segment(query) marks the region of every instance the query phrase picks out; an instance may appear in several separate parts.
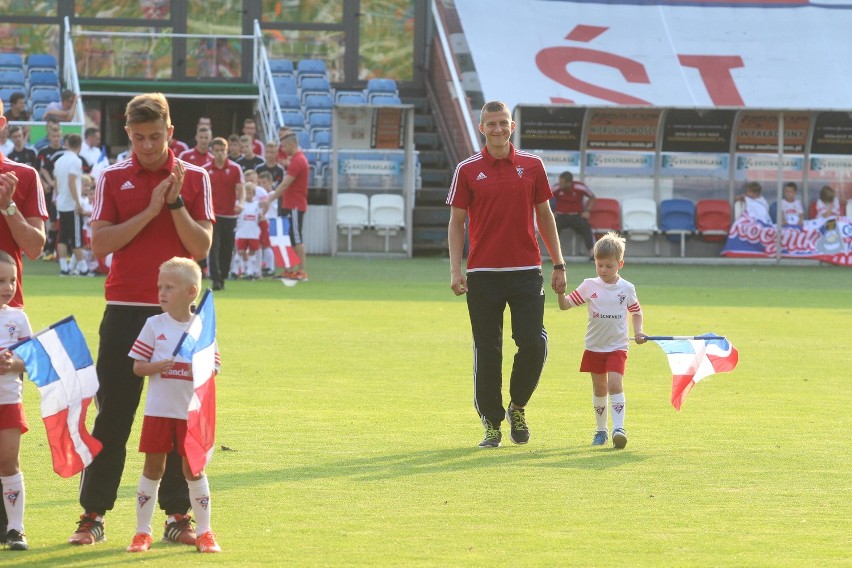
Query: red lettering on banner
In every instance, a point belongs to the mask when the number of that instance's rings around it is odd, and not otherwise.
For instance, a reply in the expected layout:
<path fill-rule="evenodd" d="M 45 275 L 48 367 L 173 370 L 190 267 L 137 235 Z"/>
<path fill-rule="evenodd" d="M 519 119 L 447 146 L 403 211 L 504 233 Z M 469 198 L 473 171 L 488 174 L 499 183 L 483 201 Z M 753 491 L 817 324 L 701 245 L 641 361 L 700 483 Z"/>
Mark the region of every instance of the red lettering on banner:
<path fill-rule="evenodd" d="M 585 62 L 610 67 L 618 70 L 627 82 L 649 84 L 650 80 L 643 64 L 635 60 L 610 53 L 581 47 L 552 47 L 543 49 L 536 54 L 536 63 L 542 73 L 557 82 L 577 92 L 618 104 L 627 105 L 651 105 L 648 101 L 586 82 L 572 74 L 568 69 L 569 64 L 575 62 Z M 565 38 L 570 40 L 588 42 L 605 32 L 608 28 L 604 27 L 579 25 L 575 27 Z M 563 101 L 551 99 L 555 103 Z"/>
<path fill-rule="evenodd" d="M 717 106 L 744 106 L 745 104 L 739 93 L 730 71 L 730 69 L 744 67 L 744 63 L 741 57 L 735 56 L 689 55 L 678 55 L 680 63 L 685 67 L 692 67 L 697 69 L 712 101 Z"/>

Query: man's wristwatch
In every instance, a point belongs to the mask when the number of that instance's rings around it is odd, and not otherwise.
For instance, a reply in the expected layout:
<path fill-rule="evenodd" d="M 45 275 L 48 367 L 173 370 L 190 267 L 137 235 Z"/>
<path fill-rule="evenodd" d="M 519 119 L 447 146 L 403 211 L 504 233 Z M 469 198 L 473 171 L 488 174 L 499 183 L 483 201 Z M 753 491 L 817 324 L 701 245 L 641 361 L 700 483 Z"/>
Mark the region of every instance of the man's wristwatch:
<path fill-rule="evenodd" d="M 553 270 L 560 270 L 565 271 L 566 269 L 566 267 L 564 263 L 562 264 L 557 264 L 553 266 Z"/>
<path fill-rule="evenodd" d="M 167 203 L 167 207 L 171 210 L 181 209 L 185 205 L 181 195 L 178 195 L 176 199 L 173 203 Z"/>
<path fill-rule="evenodd" d="M 14 216 L 17 211 L 17 207 L 13 200 L 11 201 L 9 205 L 6 209 L 0 210 L 4 216 Z"/>

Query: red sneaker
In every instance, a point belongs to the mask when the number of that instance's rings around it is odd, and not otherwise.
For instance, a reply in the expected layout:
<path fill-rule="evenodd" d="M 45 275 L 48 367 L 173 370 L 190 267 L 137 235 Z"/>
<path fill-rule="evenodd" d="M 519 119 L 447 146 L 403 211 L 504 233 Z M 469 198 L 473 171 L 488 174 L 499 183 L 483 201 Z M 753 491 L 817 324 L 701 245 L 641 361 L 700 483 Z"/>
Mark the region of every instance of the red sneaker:
<path fill-rule="evenodd" d="M 221 548 L 216 541 L 214 533 L 212 531 L 208 531 L 198 536 L 196 542 L 197 551 L 204 553 L 217 553 L 221 552 Z"/>
<path fill-rule="evenodd" d="M 133 538 L 131 544 L 127 547 L 127 552 L 143 552 L 149 550 L 153 541 L 152 535 L 145 533 L 137 533 Z"/>

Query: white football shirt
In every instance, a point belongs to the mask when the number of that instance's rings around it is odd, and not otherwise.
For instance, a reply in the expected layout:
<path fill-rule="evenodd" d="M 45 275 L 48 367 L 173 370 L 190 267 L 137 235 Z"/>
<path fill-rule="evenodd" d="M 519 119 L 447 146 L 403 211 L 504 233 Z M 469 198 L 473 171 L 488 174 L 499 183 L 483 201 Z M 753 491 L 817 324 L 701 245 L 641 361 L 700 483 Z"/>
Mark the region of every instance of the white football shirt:
<path fill-rule="evenodd" d="M 574 308 L 587 303 L 588 323 L 585 344 L 587 350 L 597 352 L 610 352 L 618 350 L 627 350 L 629 345 L 629 329 L 628 314 L 641 314 L 641 308 L 633 285 L 621 277 L 613 284 L 607 284 L 597 277 L 584 280 L 577 289 L 568 294 L 569 301 Z"/>
<path fill-rule="evenodd" d="M 7 306 L 0 307 L 0 348 L 7 348 L 22 339 L 30 337 L 32 333 L 28 319 L 22 310 Z M 16 404 L 22 401 L 22 390 L 23 382 L 20 374 L 14 373 L 0 374 L 0 404 Z"/>

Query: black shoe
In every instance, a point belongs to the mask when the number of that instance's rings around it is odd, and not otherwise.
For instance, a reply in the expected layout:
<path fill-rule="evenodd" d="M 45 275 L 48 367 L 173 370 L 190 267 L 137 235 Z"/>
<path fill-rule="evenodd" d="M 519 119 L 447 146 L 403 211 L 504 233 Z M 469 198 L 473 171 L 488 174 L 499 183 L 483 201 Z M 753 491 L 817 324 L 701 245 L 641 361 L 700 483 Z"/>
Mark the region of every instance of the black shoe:
<path fill-rule="evenodd" d="M 526 444 L 530 438 L 530 433 L 526 423 L 524 409 L 512 408 L 510 404 L 506 412 L 506 419 L 510 426 L 510 438 L 514 444 Z"/>
<path fill-rule="evenodd" d="M 213 291 L 219 291 L 224 289 L 224 282 L 218 281 L 213 281 L 212 288 Z"/>
<path fill-rule="evenodd" d="M 28 544 L 24 534 L 12 529 L 7 532 L 5 536 L 8 548 L 11 550 L 23 551 L 28 550 Z"/>
<path fill-rule="evenodd" d="M 478 446 L 481 448 L 496 448 L 500 446 L 501 440 L 501 432 L 499 428 L 494 428 L 488 420 L 482 419 L 485 426 L 485 436 Z"/>
<path fill-rule="evenodd" d="M 0 522 L 0 545 L 5 545 L 7 542 L 7 524 L 6 522 L 2 522 L 1 524 Z"/>

